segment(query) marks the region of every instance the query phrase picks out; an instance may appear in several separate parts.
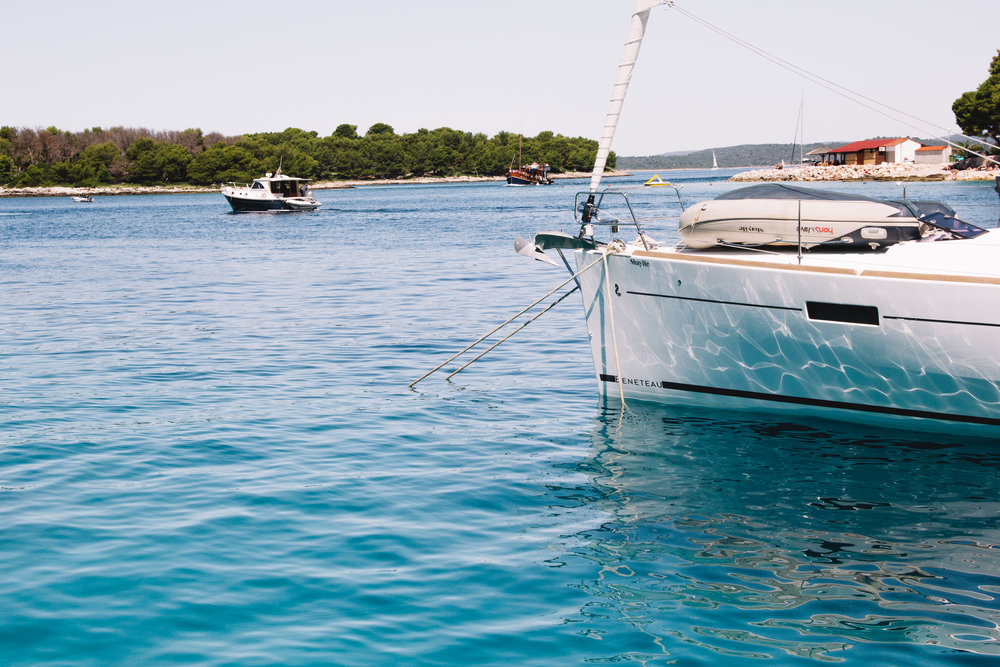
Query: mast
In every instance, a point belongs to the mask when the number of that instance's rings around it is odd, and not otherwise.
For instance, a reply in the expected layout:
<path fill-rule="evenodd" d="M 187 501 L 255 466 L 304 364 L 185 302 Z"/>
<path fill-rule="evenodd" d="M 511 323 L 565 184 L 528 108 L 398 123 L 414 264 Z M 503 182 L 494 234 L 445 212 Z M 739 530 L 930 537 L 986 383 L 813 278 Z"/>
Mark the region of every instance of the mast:
<path fill-rule="evenodd" d="M 799 150 L 799 156 L 798 165 L 801 166 L 803 162 L 804 140 L 804 129 L 803 124 L 804 114 L 803 110 L 804 102 L 804 91 L 801 92 L 800 103 L 793 142 L 791 150 L 790 162 L 795 163 L 794 156 L 796 144 L 798 144 Z"/>
<path fill-rule="evenodd" d="M 672 0 L 637 0 L 632 15 L 622 57 L 613 87 L 591 179 L 589 190 L 591 195 L 587 202 L 593 204 L 593 194 L 597 191 L 611 148 L 612 142 L 629 83 L 638 55 L 650 11 L 655 6 Z"/>
<path fill-rule="evenodd" d="M 804 137 L 804 91 L 801 91 L 800 96 L 799 118 L 798 122 L 799 128 L 799 165 L 803 165 Z"/>

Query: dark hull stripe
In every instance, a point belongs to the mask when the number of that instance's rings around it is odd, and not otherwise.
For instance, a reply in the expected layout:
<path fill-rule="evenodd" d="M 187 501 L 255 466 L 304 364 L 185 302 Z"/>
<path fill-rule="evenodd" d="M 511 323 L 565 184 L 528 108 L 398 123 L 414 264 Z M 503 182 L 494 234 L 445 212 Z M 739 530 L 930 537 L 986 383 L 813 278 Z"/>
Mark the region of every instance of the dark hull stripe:
<path fill-rule="evenodd" d="M 973 326 L 996 327 L 1000 328 L 1000 324 L 996 323 L 961 321 L 926 318 L 883 315 L 882 319 L 888 319 L 921 322 L 947 324 L 952 324 Z"/>
<path fill-rule="evenodd" d="M 532 180 L 518 177 L 508 176 L 507 181 L 508 184 L 517 185 L 545 185 L 552 183 L 549 181 Z"/>
<path fill-rule="evenodd" d="M 801 312 L 802 308 L 797 307 L 766 305 L 768 304 L 758 304 L 701 298 L 651 293 L 636 291 L 626 290 L 627 294 L 646 296 L 669 299 L 697 302 L 725 305 L 740 306 L 750 307 L 774 310 L 797 311 Z"/>
<path fill-rule="evenodd" d="M 260 212 L 276 210 L 286 210 L 286 208 L 280 200 L 254 200 L 237 198 L 224 195 L 231 205 L 235 212 Z"/>
<path fill-rule="evenodd" d="M 276 206 L 266 205 L 250 205 L 239 203 L 235 203 L 231 202 L 232 207 L 234 212 L 263 212 L 283 209 L 280 205 Z"/>
<path fill-rule="evenodd" d="M 656 386 L 665 389 L 721 396 L 768 401 L 771 402 L 884 414 L 896 416 L 924 418 L 954 422 L 1000 426 L 1000 419 L 987 417 L 968 415 L 960 415 L 922 410 L 917 410 L 887 406 L 881 406 L 776 394 L 695 385 L 663 381 Z M 600 380 L 606 382 L 618 382 L 614 375 L 600 374 Z"/>

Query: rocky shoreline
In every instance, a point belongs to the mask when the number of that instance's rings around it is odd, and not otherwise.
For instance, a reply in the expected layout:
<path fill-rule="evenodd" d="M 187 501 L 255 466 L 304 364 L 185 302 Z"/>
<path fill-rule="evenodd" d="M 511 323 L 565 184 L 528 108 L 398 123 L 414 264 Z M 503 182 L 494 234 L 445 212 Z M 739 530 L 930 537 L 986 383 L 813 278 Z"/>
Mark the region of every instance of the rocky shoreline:
<path fill-rule="evenodd" d="M 1000 173 L 1000 169 L 982 170 L 977 169 L 961 170 L 953 170 L 944 165 L 904 164 L 886 163 L 879 165 L 803 166 L 752 170 L 735 174 L 729 180 L 735 182 L 784 181 L 947 181 L 994 180 Z"/>
<path fill-rule="evenodd" d="M 74 187 L 56 186 L 46 187 L 0 188 L 0 197 L 19 197 L 98 196 L 211 193 L 217 193 L 221 190 L 218 185 L 208 186 L 155 186 L 110 185 L 94 187 Z M 356 181 L 325 181 L 313 183 L 310 187 L 314 190 L 345 189 L 365 185 L 409 184 L 422 183 L 454 183 L 478 181 L 504 180 L 497 177 L 445 177 L 441 178 L 383 179 Z"/>
<path fill-rule="evenodd" d="M 0 188 L 0 197 L 16 197 L 103 196 L 169 194 L 219 193 L 219 186 L 158 186 L 109 185 L 94 187 L 74 187 L 56 186 L 46 187 Z M 454 177 L 419 177 L 395 179 L 383 179 L 332 181 L 317 181 L 311 185 L 312 190 L 345 189 L 361 186 L 483 182 L 495 182 L 504 181 L 504 177 L 484 176 L 456 176 Z M 556 179 L 563 179 L 589 177 L 590 172 L 568 172 L 552 176 Z M 620 176 L 625 172 L 614 172 L 607 175 Z"/>
<path fill-rule="evenodd" d="M 987 170 L 951 170 L 945 165 L 888 164 L 878 165 L 803 166 L 795 167 L 753 169 L 735 174 L 727 180 L 734 182 L 811 181 L 956 181 L 993 180 L 1000 175 L 1000 168 Z M 74 187 L 56 186 L 46 187 L 0 188 L 0 197 L 116 196 L 129 195 L 219 193 L 219 186 L 160 186 L 108 185 L 95 187 Z M 449 183 L 490 182 L 504 181 L 504 177 L 484 176 L 459 176 L 455 177 L 415 177 L 411 178 L 332 181 L 319 181 L 312 184 L 313 190 L 342 189 L 364 186 Z M 571 172 L 555 175 L 553 179 L 589 178 L 590 172 Z M 605 176 L 628 176 L 628 172 L 610 172 Z"/>

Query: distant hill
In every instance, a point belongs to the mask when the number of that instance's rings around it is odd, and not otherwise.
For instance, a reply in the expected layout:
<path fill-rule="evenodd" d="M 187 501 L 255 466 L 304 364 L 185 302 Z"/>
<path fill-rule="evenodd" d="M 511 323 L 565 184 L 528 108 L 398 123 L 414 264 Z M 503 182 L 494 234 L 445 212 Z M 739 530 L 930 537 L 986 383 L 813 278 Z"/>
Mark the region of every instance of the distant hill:
<path fill-rule="evenodd" d="M 761 166 L 777 164 L 783 160 L 787 163 L 797 162 L 799 158 L 799 146 L 791 144 L 748 144 L 739 146 L 719 147 L 714 149 L 719 168 Z M 684 153 L 669 153 L 651 156 L 617 156 L 617 169 L 634 170 L 682 168 L 710 168 L 712 164 L 712 148 Z M 801 152 L 806 153 L 822 146 L 835 147 L 850 143 L 847 141 L 833 141 L 821 143 L 805 144 Z"/>
<path fill-rule="evenodd" d="M 782 159 L 789 164 L 798 162 L 800 149 L 798 145 L 788 144 L 747 144 L 734 146 L 709 148 L 691 152 L 673 152 L 650 156 L 617 156 L 616 168 L 626 170 L 648 170 L 678 168 L 710 168 L 712 164 L 712 151 L 715 151 L 719 168 L 768 166 L 781 163 Z M 833 148 L 845 145 L 855 140 L 836 140 L 828 142 L 804 144 L 802 154 L 823 146 Z M 942 143 L 940 139 L 923 139 L 912 137 L 917 142 L 927 145 L 933 145 Z M 965 139 L 960 135 L 950 135 L 947 140 L 960 143 Z"/>

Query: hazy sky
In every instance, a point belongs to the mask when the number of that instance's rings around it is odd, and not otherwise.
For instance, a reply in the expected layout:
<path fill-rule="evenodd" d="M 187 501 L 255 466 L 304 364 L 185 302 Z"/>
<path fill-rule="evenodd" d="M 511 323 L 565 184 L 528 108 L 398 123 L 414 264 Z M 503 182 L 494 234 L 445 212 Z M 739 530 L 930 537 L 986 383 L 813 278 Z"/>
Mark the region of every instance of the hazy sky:
<path fill-rule="evenodd" d="M 298 127 L 328 135 L 340 123 L 356 124 L 362 134 L 372 123 L 387 122 L 399 133 L 444 126 L 491 135 L 503 129 L 531 135 L 546 129 L 572 136 L 598 138 L 634 0 L 306 0 L 301 2 L 217 1 L 41 1 L 8 3 L 3 12 L 7 65 L 0 125 L 78 130 L 119 125 L 164 130 L 194 128 L 231 134 Z M 956 129 L 950 103 L 985 80 L 990 60 L 1000 46 L 1000 0 L 677 0 L 684 9 L 803 68 L 932 123 Z M 642 155 L 745 143 L 792 142 L 802 98 L 806 142 L 902 135 L 932 136 L 941 130 L 911 127 L 849 102 L 729 42 L 672 9 L 654 8 L 614 145 L 620 155 Z"/>

